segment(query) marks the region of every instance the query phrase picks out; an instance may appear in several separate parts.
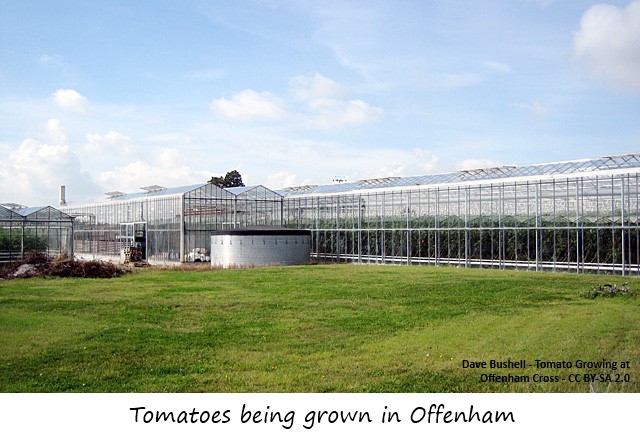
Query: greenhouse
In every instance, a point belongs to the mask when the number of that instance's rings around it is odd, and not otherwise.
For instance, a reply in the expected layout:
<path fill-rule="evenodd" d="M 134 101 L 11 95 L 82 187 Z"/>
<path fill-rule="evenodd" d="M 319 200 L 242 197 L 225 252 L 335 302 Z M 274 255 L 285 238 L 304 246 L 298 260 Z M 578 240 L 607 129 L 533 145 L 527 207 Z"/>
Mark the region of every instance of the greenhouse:
<path fill-rule="evenodd" d="M 15 204 L 2 204 L 0 208 L 0 263 L 10 262 L 22 258 L 30 252 L 41 252 L 55 257 L 65 254 L 73 255 L 73 218 L 66 214 L 52 207 L 36 207 L 28 208 Z"/>
<path fill-rule="evenodd" d="M 211 183 L 174 188 L 148 186 L 138 193 L 109 192 L 107 201 L 92 204 L 60 207 L 63 212 L 74 218 L 73 250 L 76 256 L 118 260 L 124 248 L 136 247 L 148 263 L 209 262 L 211 249 L 211 237 L 215 231 L 263 225 L 311 230 L 311 255 L 316 261 L 394 264 L 421 264 L 537 270 L 557 270 L 640 275 L 640 231 L 638 222 L 640 153 L 563 162 L 521 166 L 504 166 L 411 177 L 391 177 L 325 185 L 309 185 L 273 191 L 263 186 L 221 188 Z M 14 212 L 5 209 L 2 228 L 15 234 L 15 225 L 6 225 Z"/>
<path fill-rule="evenodd" d="M 533 270 L 566 270 L 577 272 L 640 274 L 640 240 L 638 219 L 640 154 L 629 154 L 583 160 L 516 167 L 507 166 L 414 177 L 398 177 L 374 179 L 339 184 L 293 187 L 280 191 L 284 196 L 283 226 L 312 230 L 312 256 L 321 261 L 367 263 L 450 265 L 464 267 L 514 268 Z"/>
<path fill-rule="evenodd" d="M 282 214 L 282 196 L 262 186 L 243 187 L 224 189 L 212 184 L 200 184 L 174 188 L 167 188 L 155 185 L 142 188 L 143 192 L 128 194 L 120 192 L 109 192 L 107 200 L 99 203 L 61 207 L 66 213 L 75 218 L 75 226 L 73 242 L 77 257 L 113 260 L 120 260 L 125 248 L 135 247 L 139 250 L 142 260 L 152 263 L 206 262 L 210 251 L 210 238 L 213 231 L 250 225 L 280 225 Z"/>

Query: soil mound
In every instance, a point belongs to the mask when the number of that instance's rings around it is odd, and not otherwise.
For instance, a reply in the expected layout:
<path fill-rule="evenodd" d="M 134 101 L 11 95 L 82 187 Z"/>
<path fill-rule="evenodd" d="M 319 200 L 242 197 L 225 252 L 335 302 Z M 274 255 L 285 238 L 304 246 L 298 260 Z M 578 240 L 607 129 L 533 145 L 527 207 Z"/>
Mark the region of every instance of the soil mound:
<path fill-rule="evenodd" d="M 0 266 L 0 278 L 6 279 L 19 278 L 28 278 L 37 276 L 42 277 L 71 277 L 94 278 L 110 278 L 120 276 L 131 271 L 111 263 L 99 261 L 90 261 L 76 260 L 68 256 L 64 255 L 58 258 L 54 258 L 42 253 L 31 253 L 17 261 Z"/>

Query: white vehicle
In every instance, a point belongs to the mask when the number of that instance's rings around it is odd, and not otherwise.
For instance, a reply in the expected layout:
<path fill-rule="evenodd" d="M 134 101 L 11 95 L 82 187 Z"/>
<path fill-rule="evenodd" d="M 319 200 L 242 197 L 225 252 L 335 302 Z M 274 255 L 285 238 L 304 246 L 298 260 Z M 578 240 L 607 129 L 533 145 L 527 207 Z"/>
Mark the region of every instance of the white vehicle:
<path fill-rule="evenodd" d="M 187 261 L 190 262 L 209 262 L 210 260 L 210 256 L 209 258 L 208 251 L 204 248 L 195 248 L 187 254 Z"/>

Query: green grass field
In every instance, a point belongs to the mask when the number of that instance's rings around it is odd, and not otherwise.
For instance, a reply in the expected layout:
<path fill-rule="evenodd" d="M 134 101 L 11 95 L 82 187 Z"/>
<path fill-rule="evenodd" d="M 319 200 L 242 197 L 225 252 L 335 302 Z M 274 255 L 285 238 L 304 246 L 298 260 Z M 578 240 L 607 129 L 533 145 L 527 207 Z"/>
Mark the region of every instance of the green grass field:
<path fill-rule="evenodd" d="M 394 266 L 319 265 L 239 270 L 181 270 L 142 269 L 123 277 L 105 280 L 60 278 L 0 280 L 0 391 L 5 392 L 588 392 L 640 392 L 640 298 L 628 297 L 586 299 L 578 295 L 601 283 L 622 282 L 622 277 L 445 268 Z M 462 361 L 510 360 L 527 360 L 528 369 L 463 369 Z M 529 382 L 481 382 L 482 374 L 526 376 Z M 615 361 L 618 369 L 578 369 L 578 361 Z M 569 375 L 604 374 L 614 381 L 570 382 Z M 537 369 L 534 360 L 572 362 L 573 368 Z M 557 382 L 536 382 L 537 376 L 556 376 Z M 640 289 L 640 279 L 628 279 L 631 291 Z"/>

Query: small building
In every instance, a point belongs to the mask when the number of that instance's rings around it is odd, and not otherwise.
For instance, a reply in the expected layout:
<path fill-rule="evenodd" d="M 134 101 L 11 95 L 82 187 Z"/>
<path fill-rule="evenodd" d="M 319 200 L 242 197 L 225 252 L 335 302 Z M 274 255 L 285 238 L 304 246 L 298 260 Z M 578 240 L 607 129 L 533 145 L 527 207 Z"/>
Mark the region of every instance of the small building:
<path fill-rule="evenodd" d="M 52 256 L 59 256 L 65 253 L 73 256 L 73 218 L 66 214 L 50 206 L 42 207 L 32 207 L 28 208 L 17 204 L 2 204 L 0 208 L 0 263 L 11 262 L 22 258 L 30 252 L 35 251 L 45 253 Z"/>
<path fill-rule="evenodd" d="M 221 230 L 212 233 L 211 240 L 211 265 L 226 268 L 233 267 L 258 267 L 274 265 L 297 265 L 309 263 L 311 247 L 311 232 L 307 230 L 262 226 L 255 226 L 235 229 Z"/>
<path fill-rule="evenodd" d="M 283 196 L 260 185 L 227 189 L 208 183 L 172 188 L 167 188 L 155 185 L 142 188 L 142 192 L 133 193 L 107 192 L 108 199 L 102 202 L 79 205 L 67 205 L 60 208 L 75 219 L 74 246 L 76 257 L 119 261 L 124 248 L 137 247 L 142 259 L 151 264 L 167 264 L 184 262 L 207 261 L 212 231 L 235 228 L 251 225 L 281 225 Z"/>

